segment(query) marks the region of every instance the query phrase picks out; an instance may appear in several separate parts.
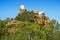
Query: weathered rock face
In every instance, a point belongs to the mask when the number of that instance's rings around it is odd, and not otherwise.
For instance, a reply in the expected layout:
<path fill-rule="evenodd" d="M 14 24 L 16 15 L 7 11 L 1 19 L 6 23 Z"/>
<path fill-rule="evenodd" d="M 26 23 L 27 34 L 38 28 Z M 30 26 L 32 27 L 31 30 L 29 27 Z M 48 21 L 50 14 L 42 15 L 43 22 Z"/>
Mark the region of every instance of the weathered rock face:
<path fill-rule="evenodd" d="M 16 20 L 11 20 L 7 22 L 6 26 L 9 26 L 8 30 L 7 30 L 10 35 L 11 35 L 18 29 L 16 28 L 19 23 L 22 23 L 20 21 Z"/>
<path fill-rule="evenodd" d="M 41 14 L 35 15 L 35 19 L 38 23 L 39 24 L 43 25 L 48 24 L 50 23 L 50 19 L 47 17 L 42 13 Z"/>
<path fill-rule="evenodd" d="M 44 15 L 42 14 L 37 15 L 41 18 L 43 18 Z"/>
<path fill-rule="evenodd" d="M 38 23 L 43 25 L 44 23 L 44 19 L 38 19 L 37 21 Z"/>
<path fill-rule="evenodd" d="M 38 15 L 38 11 L 36 10 L 35 10 L 32 12 L 36 15 Z"/>
<path fill-rule="evenodd" d="M 20 23 L 20 21 L 16 20 L 11 20 L 9 21 L 8 21 L 6 25 L 16 25 Z"/>
<path fill-rule="evenodd" d="M 16 30 L 16 28 L 14 27 L 10 27 L 12 28 L 8 28 L 8 32 L 11 36 Z"/>
<path fill-rule="evenodd" d="M 49 24 L 50 22 L 50 20 L 48 19 L 44 21 L 46 23 L 44 24 Z"/>

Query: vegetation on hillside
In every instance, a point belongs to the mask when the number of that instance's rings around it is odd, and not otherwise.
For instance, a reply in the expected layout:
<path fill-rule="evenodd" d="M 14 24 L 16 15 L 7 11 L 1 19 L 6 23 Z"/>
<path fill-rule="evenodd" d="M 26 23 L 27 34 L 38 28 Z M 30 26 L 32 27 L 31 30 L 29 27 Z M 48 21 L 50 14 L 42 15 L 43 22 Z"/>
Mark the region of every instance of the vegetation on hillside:
<path fill-rule="evenodd" d="M 35 15 L 34 14 L 33 11 L 25 11 L 24 13 L 20 13 L 14 18 L 13 19 L 7 18 L 6 20 L 2 20 L 0 19 L 0 40 L 60 40 L 60 31 L 58 30 L 58 27 L 60 27 L 60 24 L 56 20 L 53 19 L 51 20 L 48 18 L 44 14 L 43 19 L 39 19 L 39 17 Z M 45 21 L 49 19 L 51 21 L 49 23 Z M 14 24 L 14 23 L 19 23 L 17 22 L 18 20 L 20 23 L 19 24 Z M 7 24 L 9 24 L 8 26 Z M 17 21 L 16 20 L 17 20 Z M 9 23 L 8 22 L 9 22 Z M 10 25 L 11 24 L 11 25 Z"/>

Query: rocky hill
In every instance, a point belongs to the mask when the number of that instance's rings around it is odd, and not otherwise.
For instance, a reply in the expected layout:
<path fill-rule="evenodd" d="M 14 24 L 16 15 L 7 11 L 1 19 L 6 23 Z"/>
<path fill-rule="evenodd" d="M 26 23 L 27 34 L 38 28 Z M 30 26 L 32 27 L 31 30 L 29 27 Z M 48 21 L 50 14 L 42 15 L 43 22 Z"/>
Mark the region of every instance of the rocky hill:
<path fill-rule="evenodd" d="M 50 20 L 49 17 L 45 16 L 45 14 L 42 10 L 42 12 L 38 12 L 37 10 L 29 11 L 26 10 L 23 5 L 20 7 L 20 12 L 16 17 L 12 19 L 8 18 L 5 20 L 0 20 L 0 40 L 60 40 L 59 36 L 60 38 L 60 31 L 57 30 L 57 27 L 60 27 L 60 25 L 57 21 L 53 19 L 54 20 Z"/>

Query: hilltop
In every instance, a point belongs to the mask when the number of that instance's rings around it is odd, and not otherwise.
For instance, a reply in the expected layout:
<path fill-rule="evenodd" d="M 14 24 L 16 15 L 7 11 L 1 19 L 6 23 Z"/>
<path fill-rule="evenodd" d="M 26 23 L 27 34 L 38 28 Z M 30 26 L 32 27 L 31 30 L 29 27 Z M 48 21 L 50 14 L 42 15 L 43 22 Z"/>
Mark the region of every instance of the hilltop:
<path fill-rule="evenodd" d="M 16 17 L 12 19 L 8 18 L 5 20 L 0 20 L 0 40 L 60 40 L 59 36 L 60 38 L 60 31 L 57 30 L 58 27 L 60 27 L 60 25 L 57 21 L 53 19 L 54 20 L 50 20 L 48 16 L 45 16 L 45 14 L 42 10 L 42 12 L 38 12 L 37 10 L 29 11 L 24 8 L 24 5 L 21 5 L 20 8 L 20 12 Z"/>

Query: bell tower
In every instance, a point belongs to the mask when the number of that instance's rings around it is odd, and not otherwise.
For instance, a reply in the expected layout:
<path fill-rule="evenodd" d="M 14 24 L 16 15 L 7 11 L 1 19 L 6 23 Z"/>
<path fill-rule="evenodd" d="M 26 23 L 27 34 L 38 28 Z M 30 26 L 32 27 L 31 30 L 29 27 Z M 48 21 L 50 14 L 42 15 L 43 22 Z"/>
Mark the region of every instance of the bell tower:
<path fill-rule="evenodd" d="M 20 12 L 22 13 L 26 12 L 25 11 L 24 5 L 20 5 Z"/>

